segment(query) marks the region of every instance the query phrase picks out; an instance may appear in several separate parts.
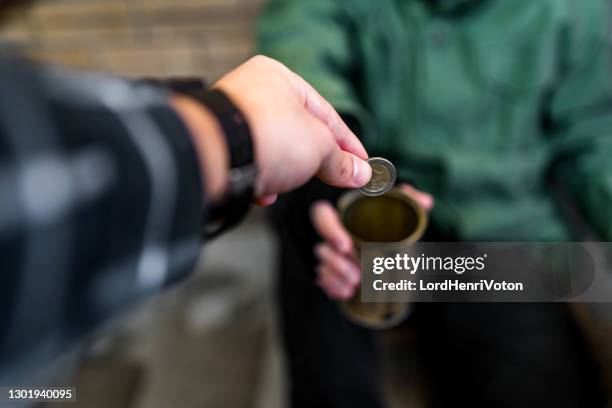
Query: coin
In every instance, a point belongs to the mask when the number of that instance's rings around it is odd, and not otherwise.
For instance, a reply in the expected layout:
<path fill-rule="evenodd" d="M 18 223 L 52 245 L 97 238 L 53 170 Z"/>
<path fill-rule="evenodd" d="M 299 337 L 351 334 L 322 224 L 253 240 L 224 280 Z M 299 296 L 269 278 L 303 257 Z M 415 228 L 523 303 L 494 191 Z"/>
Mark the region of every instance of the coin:
<path fill-rule="evenodd" d="M 389 160 L 378 157 L 374 157 L 367 160 L 372 170 L 372 175 L 370 180 L 367 184 L 360 188 L 360 192 L 365 195 L 372 196 L 376 196 L 381 195 L 388 191 L 394 184 L 396 179 L 396 170 L 393 164 Z"/>

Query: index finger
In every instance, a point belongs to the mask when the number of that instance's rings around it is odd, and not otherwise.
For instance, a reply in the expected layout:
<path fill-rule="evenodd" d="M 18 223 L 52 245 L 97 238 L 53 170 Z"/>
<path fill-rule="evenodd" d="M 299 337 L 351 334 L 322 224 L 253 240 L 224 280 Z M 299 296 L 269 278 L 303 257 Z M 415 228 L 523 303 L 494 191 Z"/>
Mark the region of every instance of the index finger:
<path fill-rule="evenodd" d="M 323 98 L 311 85 L 297 74 L 286 67 L 285 67 L 291 77 L 296 84 L 302 95 L 304 106 L 310 113 L 326 125 L 331 132 L 341 149 L 351 153 L 364 160 L 368 160 L 368 154 L 360 141 L 341 118 L 340 116 L 328 101 Z"/>
<path fill-rule="evenodd" d="M 329 202 L 323 201 L 316 201 L 311 208 L 311 218 L 314 226 L 318 233 L 337 250 L 344 254 L 349 254 L 352 250 L 352 240 L 348 232 L 342 224 L 337 212 L 333 206 Z"/>

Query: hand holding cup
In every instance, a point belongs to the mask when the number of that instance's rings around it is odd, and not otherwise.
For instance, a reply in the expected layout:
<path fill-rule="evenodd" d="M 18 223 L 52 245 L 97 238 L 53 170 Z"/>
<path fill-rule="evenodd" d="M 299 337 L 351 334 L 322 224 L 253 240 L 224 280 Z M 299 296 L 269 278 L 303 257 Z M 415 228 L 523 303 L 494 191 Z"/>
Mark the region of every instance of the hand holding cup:
<path fill-rule="evenodd" d="M 313 204 L 311 211 L 311 218 L 316 231 L 320 234 L 324 241 L 315 247 L 315 255 L 319 262 L 317 269 L 317 283 L 331 299 L 346 300 L 352 297 L 359 286 L 361 278 L 361 270 L 358 259 L 355 254 L 354 245 L 351 235 L 344 226 L 337 211 L 330 202 L 320 201 Z M 432 196 L 416 189 L 410 185 L 404 183 L 397 186 L 420 205 L 425 211 L 429 212 L 435 203 Z"/>

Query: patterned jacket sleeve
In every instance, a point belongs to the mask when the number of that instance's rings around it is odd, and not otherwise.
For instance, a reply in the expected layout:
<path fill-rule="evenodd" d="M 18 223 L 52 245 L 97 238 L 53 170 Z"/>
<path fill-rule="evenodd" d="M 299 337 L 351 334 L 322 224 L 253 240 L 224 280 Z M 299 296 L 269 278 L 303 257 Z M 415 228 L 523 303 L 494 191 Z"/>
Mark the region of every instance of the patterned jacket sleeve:
<path fill-rule="evenodd" d="M 0 383 L 6 382 L 51 358 L 78 337 L 109 317 L 126 304 L 163 287 L 187 273 L 195 263 L 200 247 L 199 236 L 204 195 L 194 148 L 187 130 L 169 104 L 169 94 L 163 89 L 106 75 L 73 72 L 54 67 L 37 65 L 0 54 Z"/>

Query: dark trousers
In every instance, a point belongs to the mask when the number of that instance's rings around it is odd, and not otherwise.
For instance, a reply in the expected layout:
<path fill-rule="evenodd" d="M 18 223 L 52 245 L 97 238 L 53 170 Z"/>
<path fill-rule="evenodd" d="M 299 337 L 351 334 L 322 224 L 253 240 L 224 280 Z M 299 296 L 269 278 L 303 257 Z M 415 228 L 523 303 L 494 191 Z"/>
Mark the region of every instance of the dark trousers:
<path fill-rule="evenodd" d="M 419 356 L 430 403 L 435 407 L 467 406 L 486 407 L 598 407 L 605 405 L 599 384 L 598 370 L 567 305 L 555 303 L 421 303 L 416 305 L 409 323 L 416 332 Z M 382 389 L 382 376 L 377 356 L 377 332 L 355 326 L 343 317 L 335 304 L 313 282 L 315 261 L 312 255 L 312 248 L 317 239 L 308 219 L 308 209 L 314 199 L 323 196 L 333 200 L 340 193 L 314 182 L 292 194 L 282 202 L 273 217 L 280 237 L 281 253 L 278 293 L 280 304 L 282 329 L 289 365 L 291 407 L 342 408 L 385 407 Z"/>

